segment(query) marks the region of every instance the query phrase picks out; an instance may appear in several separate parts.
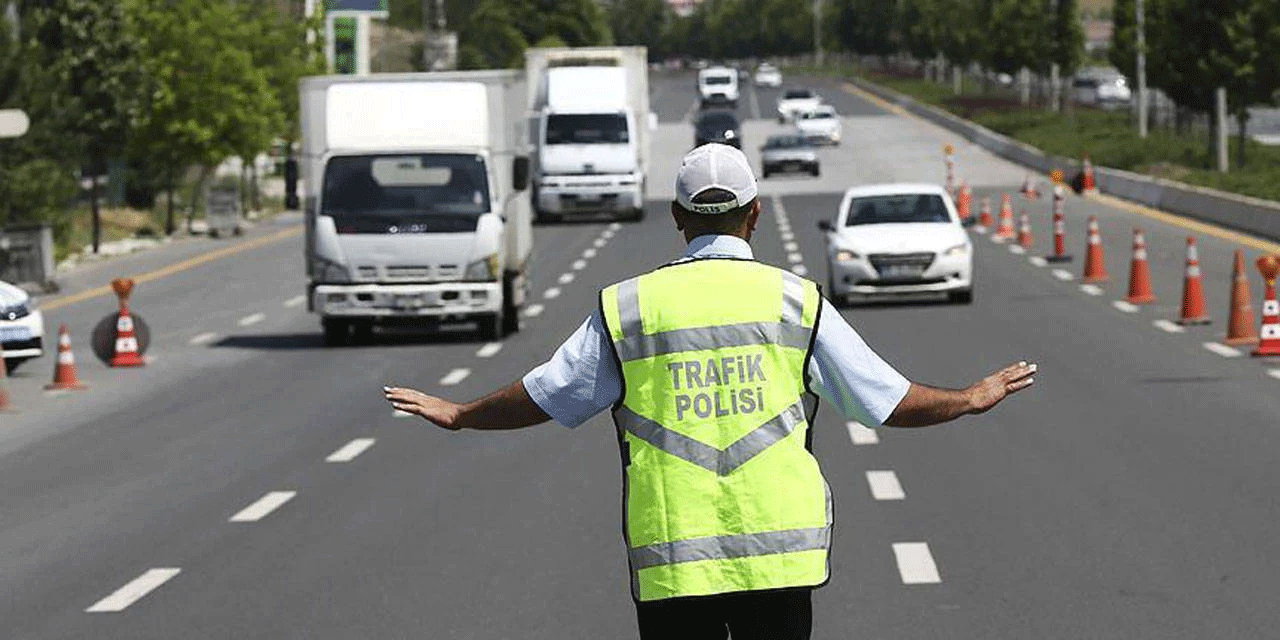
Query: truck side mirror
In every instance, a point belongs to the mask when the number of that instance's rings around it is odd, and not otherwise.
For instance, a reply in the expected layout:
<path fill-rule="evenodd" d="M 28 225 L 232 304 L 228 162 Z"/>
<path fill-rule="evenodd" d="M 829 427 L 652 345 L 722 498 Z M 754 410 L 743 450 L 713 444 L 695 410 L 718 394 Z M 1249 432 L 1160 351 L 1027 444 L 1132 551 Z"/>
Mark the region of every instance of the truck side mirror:
<path fill-rule="evenodd" d="M 530 162 L 528 156 L 517 156 L 513 159 L 512 170 L 513 189 L 517 192 L 525 191 L 529 187 L 530 167 Z"/>
<path fill-rule="evenodd" d="M 822 231 L 829 233 L 833 232 L 834 228 L 832 224 L 829 220 L 819 220 L 817 224 L 818 228 Z"/>

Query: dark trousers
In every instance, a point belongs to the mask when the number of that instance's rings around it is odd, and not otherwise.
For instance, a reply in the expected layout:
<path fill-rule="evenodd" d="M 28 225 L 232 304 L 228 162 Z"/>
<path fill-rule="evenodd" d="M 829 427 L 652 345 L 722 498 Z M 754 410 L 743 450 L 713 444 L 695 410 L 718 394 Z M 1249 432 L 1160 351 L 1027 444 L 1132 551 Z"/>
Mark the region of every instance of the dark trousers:
<path fill-rule="evenodd" d="M 725 640 L 730 637 L 734 640 L 809 640 L 812 626 L 812 587 L 745 592 L 671 599 L 636 603 L 641 640 Z"/>

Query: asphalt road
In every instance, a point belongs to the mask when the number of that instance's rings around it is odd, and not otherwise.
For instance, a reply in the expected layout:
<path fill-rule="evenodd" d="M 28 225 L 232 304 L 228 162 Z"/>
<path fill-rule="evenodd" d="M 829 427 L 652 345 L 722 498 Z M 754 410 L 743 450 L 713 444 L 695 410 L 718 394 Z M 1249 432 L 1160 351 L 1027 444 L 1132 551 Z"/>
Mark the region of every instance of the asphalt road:
<path fill-rule="evenodd" d="M 383 335 L 373 346 L 322 348 L 317 323 L 299 304 L 303 265 L 296 219 L 280 219 L 228 244 L 193 240 L 86 270 L 69 278 L 65 297 L 45 299 L 49 328 L 70 324 L 88 391 L 52 396 L 41 393 L 52 359 L 29 362 L 9 384 L 17 410 L 0 416 L 0 636 L 8 638 L 635 638 L 619 523 L 620 473 L 612 424 L 604 415 L 573 431 L 553 425 L 503 434 L 449 433 L 392 414 L 378 388 L 391 382 L 467 399 L 514 380 L 543 360 L 591 309 L 599 287 L 662 263 L 683 248 L 665 211 L 674 164 L 692 142 L 693 77 L 657 75 L 652 82 L 659 119 L 649 215 L 642 223 L 577 222 L 537 228 L 535 302 L 523 331 L 495 347 L 477 342 L 461 329 L 439 336 Z M 1214 324 L 1173 333 L 1152 323 L 1177 316 L 1185 227 L 1097 199 L 1068 200 L 1069 247 L 1082 254 L 1086 216 L 1100 216 L 1112 282 L 1092 293 L 1079 289 L 1080 256 L 1059 275 L 976 235 L 976 299 L 970 307 L 924 302 L 864 305 L 843 310 L 872 346 L 913 380 L 959 387 L 1012 360 L 1040 362 L 1036 386 L 988 414 L 921 431 L 856 429 L 828 408 L 817 418 L 815 448 L 835 494 L 837 523 L 831 583 L 816 595 L 816 638 L 1261 638 L 1275 635 L 1280 482 L 1275 461 L 1279 382 L 1263 362 L 1204 347 L 1223 332 L 1231 251 L 1266 246 L 1255 240 L 1197 229 Z M 759 259 L 825 280 L 824 250 L 815 221 L 832 215 L 844 187 L 874 180 L 942 180 L 941 144 L 958 144 L 958 172 L 983 194 L 1016 191 L 1025 174 L 932 126 L 894 114 L 826 79 L 813 84 L 845 117 L 846 144 L 823 151 L 823 177 L 772 179 L 761 184 L 767 211 L 754 243 Z M 148 368 L 109 371 L 88 356 L 87 331 L 115 302 L 93 291 L 114 276 L 153 272 L 175 262 L 186 267 L 142 282 L 132 305 L 156 330 Z M 1147 231 L 1158 304 L 1129 313 L 1113 306 L 1127 284 L 1128 231 L 1137 224 Z M 749 154 L 777 125 L 769 119 L 778 92 L 762 90 L 740 104 Z M 1048 200 L 1027 204 L 1036 215 L 1037 254 L 1048 247 Z"/>

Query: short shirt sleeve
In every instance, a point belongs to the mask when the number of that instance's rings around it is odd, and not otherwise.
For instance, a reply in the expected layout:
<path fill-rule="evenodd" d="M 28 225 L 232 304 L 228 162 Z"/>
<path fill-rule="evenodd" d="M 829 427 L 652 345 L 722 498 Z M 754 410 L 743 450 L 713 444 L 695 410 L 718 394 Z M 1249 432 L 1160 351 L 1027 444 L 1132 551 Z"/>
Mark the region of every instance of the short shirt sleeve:
<path fill-rule="evenodd" d="M 859 335 L 828 301 L 824 299 L 809 370 L 812 390 L 823 399 L 835 406 L 846 418 L 856 420 L 867 426 L 881 426 L 906 395 L 911 383 L 871 349 Z"/>
<path fill-rule="evenodd" d="M 577 427 L 595 415 L 612 407 L 621 396 L 622 388 L 621 377 L 598 309 L 555 351 L 550 360 L 527 373 L 522 380 L 525 388 L 535 403 L 555 421 L 567 427 Z"/>

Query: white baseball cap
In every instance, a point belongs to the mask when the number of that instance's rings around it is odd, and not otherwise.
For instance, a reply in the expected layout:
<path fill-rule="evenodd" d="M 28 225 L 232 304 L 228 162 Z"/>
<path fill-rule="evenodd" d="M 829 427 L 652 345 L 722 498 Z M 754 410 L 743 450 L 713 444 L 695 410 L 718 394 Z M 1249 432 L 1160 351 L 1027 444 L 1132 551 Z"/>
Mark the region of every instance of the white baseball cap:
<path fill-rule="evenodd" d="M 739 149 L 721 143 L 709 143 L 696 148 L 684 156 L 676 177 L 676 202 L 690 213 L 714 215 L 724 213 L 752 202 L 758 196 L 758 186 L 746 156 Z M 711 203 L 694 203 L 694 198 L 711 189 L 719 189 L 730 193 L 735 197 L 727 202 Z"/>

